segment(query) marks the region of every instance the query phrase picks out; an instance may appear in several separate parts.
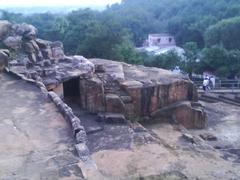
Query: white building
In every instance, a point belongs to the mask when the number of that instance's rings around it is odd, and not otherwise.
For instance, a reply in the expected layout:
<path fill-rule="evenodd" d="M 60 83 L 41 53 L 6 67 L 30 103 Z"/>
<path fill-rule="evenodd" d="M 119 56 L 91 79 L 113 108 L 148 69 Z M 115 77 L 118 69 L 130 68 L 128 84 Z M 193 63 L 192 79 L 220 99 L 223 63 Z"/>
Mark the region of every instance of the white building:
<path fill-rule="evenodd" d="M 164 34 L 150 34 L 148 35 L 147 44 L 146 42 L 147 46 L 154 46 L 163 47 L 176 46 L 175 38 L 172 36 L 168 34 L 162 33 Z"/>
<path fill-rule="evenodd" d="M 137 48 L 139 51 L 146 52 L 150 53 L 154 55 L 159 55 L 172 51 L 176 52 L 179 56 L 183 57 L 184 53 L 184 50 L 176 45 L 176 42 L 174 36 L 171 35 L 166 33 L 161 33 L 163 34 L 149 34 L 147 39 L 144 44 L 143 47 Z"/>

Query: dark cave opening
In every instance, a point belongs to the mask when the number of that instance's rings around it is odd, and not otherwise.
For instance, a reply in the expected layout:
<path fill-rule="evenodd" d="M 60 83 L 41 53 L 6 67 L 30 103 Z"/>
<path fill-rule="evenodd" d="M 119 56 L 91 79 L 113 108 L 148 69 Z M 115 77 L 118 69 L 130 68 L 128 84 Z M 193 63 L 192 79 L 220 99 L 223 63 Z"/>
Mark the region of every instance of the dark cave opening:
<path fill-rule="evenodd" d="M 75 78 L 64 82 L 63 84 L 63 88 L 64 100 L 65 98 L 69 99 L 76 100 L 80 99 L 80 91 L 79 82 L 79 78 Z"/>

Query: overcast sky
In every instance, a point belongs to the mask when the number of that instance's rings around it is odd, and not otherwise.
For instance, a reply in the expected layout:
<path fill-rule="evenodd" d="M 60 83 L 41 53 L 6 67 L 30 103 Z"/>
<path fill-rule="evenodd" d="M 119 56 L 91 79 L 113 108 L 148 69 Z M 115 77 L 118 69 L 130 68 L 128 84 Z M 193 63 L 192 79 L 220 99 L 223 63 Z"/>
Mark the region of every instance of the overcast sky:
<path fill-rule="evenodd" d="M 121 2 L 121 0 L 0 0 L 0 10 L 1 8 L 10 7 L 28 7 L 49 6 L 53 7 L 56 6 L 75 6 L 73 5 L 82 6 L 104 6 L 110 4 L 116 3 L 117 2 Z"/>

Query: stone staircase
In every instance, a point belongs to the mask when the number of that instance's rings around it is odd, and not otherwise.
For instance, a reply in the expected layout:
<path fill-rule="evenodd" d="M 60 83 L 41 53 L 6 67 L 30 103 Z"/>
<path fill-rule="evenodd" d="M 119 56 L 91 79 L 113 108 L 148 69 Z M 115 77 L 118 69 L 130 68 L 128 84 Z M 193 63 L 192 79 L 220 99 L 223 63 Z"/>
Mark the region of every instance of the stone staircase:
<path fill-rule="evenodd" d="M 222 102 L 233 105 L 238 106 L 240 106 L 240 98 L 239 94 L 227 93 L 213 93 L 209 92 L 207 93 L 199 93 L 199 100 L 200 100 L 211 103 Z"/>

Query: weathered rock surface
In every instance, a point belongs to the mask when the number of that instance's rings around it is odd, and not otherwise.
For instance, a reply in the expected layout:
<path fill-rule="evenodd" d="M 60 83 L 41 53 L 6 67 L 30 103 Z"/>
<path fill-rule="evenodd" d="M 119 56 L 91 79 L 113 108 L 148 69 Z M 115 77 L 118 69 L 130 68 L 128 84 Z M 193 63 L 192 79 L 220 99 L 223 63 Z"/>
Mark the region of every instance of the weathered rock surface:
<path fill-rule="evenodd" d="M 29 179 L 33 179 L 37 180 L 44 179 L 80 179 L 78 180 L 84 179 L 80 168 L 78 165 L 80 159 L 74 151 L 75 145 L 71 133 L 71 128 L 60 113 L 54 104 L 44 97 L 39 89 L 23 80 L 16 79 L 4 73 L 0 83 L 0 135 L 1 139 L 0 148 L 0 179 L 18 180 Z"/>

